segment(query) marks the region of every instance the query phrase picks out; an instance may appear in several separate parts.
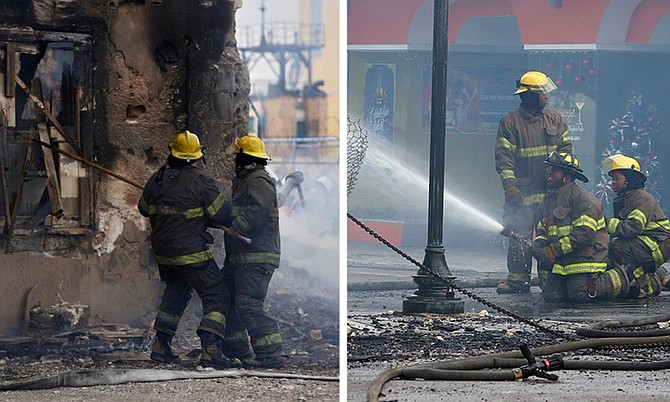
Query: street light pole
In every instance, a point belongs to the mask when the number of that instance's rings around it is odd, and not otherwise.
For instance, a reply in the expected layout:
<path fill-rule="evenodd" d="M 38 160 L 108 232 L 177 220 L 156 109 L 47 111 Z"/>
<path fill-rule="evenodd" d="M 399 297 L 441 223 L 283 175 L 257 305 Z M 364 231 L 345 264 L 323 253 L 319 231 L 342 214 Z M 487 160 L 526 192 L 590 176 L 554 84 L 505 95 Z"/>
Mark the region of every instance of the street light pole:
<path fill-rule="evenodd" d="M 448 45 L 448 0 L 434 0 L 433 43 L 433 51 L 431 103 L 430 166 L 429 181 L 428 230 L 427 243 L 423 265 L 444 278 L 454 279 L 447 265 L 443 243 L 444 180 L 445 176 L 447 63 Z M 418 286 L 418 291 L 403 301 L 403 313 L 439 313 L 446 314 L 461 313 L 465 310 L 463 301 L 456 299 L 452 288 L 422 268 L 413 277 Z"/>

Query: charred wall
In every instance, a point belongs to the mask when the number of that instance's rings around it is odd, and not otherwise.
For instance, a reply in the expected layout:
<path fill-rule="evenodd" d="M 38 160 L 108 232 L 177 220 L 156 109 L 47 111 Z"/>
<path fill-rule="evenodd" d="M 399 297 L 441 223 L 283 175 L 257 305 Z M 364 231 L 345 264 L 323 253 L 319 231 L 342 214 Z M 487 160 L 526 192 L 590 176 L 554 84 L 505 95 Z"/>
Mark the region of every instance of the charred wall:
<path fill-rule="evenodd" d="M 72 48 L 74 63 L 80 69 L 69 78 L 77 84 L 76 128 L 64 125 L 64 136 L 51 127 L 51 142 L 141 185 L 166 160 L 169 142 L 176 133 L 186 128 L 198 134 L 206 148 L 206 169 L 225 190 L 232 173 L 232 161 L 225 155 L 225 147 L 236 137 L 245 134 L 247 129 L 249 80 L 248 71 L 240 59 L 234 38 L 234 17 L 239 0 L 188 1 L 170 0 L 123 1 L 77 0 L 11 0 L 0 3 L 0 42 L 35 45 L 36 55 L 19 54 L 19 76 L 33 58 L 45 57 L 46 42 L 60 49 L 72 37 L 82 40 Z M 0 290 L 0 300 L 5 306 L 0 313 L 0 334 L 20 332 L 27 305 L 38 301 L 49 303 L 62 299 L 91 305 L 91 318 L 99 321 L 147 324 L 162 289 L 148 243 L 147 221 L 139 215 L 136 207 L 141 191 L 136 187 L 93 168 L 78 164 L 74 170 L 66 167 L 77 163 L 53 152 L 56 159 L 55 173 L 61 184 L 61 196 L 77 198 L 60 219 L 50 215 L 40 221 L 35 219 L 36 210 L 48 203 L 46 189 L 32 210 L 19 208 L 10 238 L 4 232 L 2 240 L 6 253 L 0 256 L 0 268 L 4 275 Z M 17 118 L 5 128 L 10 143 L 20 131 L 38 130 L 17 113 Z M 9 145 L 17 155 L 6 156 L 12 166 L 21 164 L 25 147 Z M 14 105 L 32 103 L 18 88 L 19 97 L 1 99 Z M 9 199 L 16 196 L 20 180 L 9 178 Z M 40 146 L 24 152 L 33 154 L 32 162 L 42 158 Z M 74 175 L 74 186 L 66 184 L 67 174 Z M 62 107 L 55 115 L 56 120 L 63 119 Z M 79 133 L 68 138 L 68 131 Z M 47 118 L 47 125 L 56 125 Z"/>

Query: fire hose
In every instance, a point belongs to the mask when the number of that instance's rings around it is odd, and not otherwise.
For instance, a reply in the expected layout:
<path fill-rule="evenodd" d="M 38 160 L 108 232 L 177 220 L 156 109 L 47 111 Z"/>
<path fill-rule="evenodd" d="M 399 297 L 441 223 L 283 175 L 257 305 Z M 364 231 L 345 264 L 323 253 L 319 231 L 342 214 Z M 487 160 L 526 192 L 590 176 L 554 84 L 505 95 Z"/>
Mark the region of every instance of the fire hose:
<path fill-rule="evenodd" d="M 496 381 L 514 381 L 527 376 L 540 374 L 543 378 L 554 379 L 544 375 L 548 371 L 563 369 L 568 370 L 608 370 L 641 371 L 670 369 L 670 360 L 647 362 L 597 361 L 559 359 L 556 354 L 590 348 L 614 346 L 639 347 L 646 347 L 670 343 L 670 336 L 655 337 L 599 338 L 555 344 L 522 351 L 510 351 L 468 358 L 450 360 L 442 362 L 422 364 L 412 366 L 400 367 L 385 371 L 376 376 L 368 390 L 367 398 L 368 402 L 378 402 L 380 394 L 385 383 L 395 378 L 404 379 L 449 380 L 473 381 L 477 380 Z M 498 373 L 494 371 L 487 372 L 480 370 L 502 368 L 512 368 L 512 370 Z M 530 364 L 530 357 L 551 355 L 547 358 Z"/>
<path fill-rule="evenodd" d="M 26 137 L 32 143 L 39 145 L 66 156 L 72 159 L 82 163 L 101 172 L 116 178 L 129 184 L 141 190 L 143 189 L 143 186 L 136 182 L 119 174 L 93 162 L 68 151 L 61 149 L 60 148 L 34 138 Z M 211 224 L 210 226 L 220 229 L 232 236 L 248 244 L 252 242 L 250 238 L 244 236 L 236 233 L 231 228 L 221 225 Z"/>
<path fill-rule="evenodd" d="M 147 369 L 110 369 L 108 370 L 84 370 L 67 372 L 47 377 L 23 380 L 12 382 L 0 382 L 0 391 L 33 390 L 63 387 L 85 387 L 99 385 L 114 385 L 135 382 L 152 382 L 187 379 L 234 378 L 251 377 L 285 379 L 299 379 L 321 381 L 339 381 L 338 377 L 330 377 L 306 375 L 283 373 L 275 373 L 243 370 L 227 371 L 222 370 L 204 371 L 194 371 Z"/>

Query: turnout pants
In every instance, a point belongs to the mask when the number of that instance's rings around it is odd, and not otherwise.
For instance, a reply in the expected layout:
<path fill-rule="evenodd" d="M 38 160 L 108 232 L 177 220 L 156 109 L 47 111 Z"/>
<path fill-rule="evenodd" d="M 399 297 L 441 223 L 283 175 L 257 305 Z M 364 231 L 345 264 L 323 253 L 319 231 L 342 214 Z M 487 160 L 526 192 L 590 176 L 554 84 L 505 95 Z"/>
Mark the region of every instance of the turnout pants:
<path fill-rule="evenodd" d="M 214 260 L 209 260 L 198 264 L 182 266 L 175 266 L 159 265 L 159 271 L 160 277 L 166 284 L 155 322 L 155 330 L 172 336 L 175 334 L 180 320 L 192 296 L 192 290 L 196 291 L 202 302 L 203 316 L 199 324 L 198 332 L 204 331 L 212 333 L 222 338 L 224 337 L 226 324 L 226 316 L 229 305 L 229 296 L 228 289 L 224 282 L 222 273 Z"/>
<path fill-rule="evenodd" d="M 659 244 L 657 249 L 653 250 L 638 237 L 626 239 L 617 237 L 610 241 L 608 253 L 609 260 L 608 265 L 611 267 L 622 265 L 626 265 L 635 268 L 642 267 L 638 273 L 652 273 L 663 263 L 670 258 L 670 237 Z"/>
<path fill-rule="evenodd" d="M 548 302 L 587 302 L 597 300 L 611 300 L 617 298 L 624 298 L 628 288 L 628 284 L 614 285 L 620 278 L 619 272 L 611 269 L 612 273 L 584 274 L 560 275 L 549 273 L 547 280 L 542 290 L 543 297 Z M 622 292 L 624 285 L 626 292 Z M 615 274 L 614 281 L 612 274 Z"/>
<path fill-rule="evenodd" d="M 530 285 L 532 262 L 531 256 L 520 241 L 510 238 L 507 253 L 507 266 L 508 270 L 507 283 L 514 288 L 526 288 Z M 535 223 L 537 205 L 515 205 L 506 203 L 504 206 L 503 221 L 505 226 L 524 236 L 530 237 L 537 221 Z"/>
<path fill-rule="evenodd" d="M 244 358 L 252 356 L 252 349 L 258 359 L 283 355 L 283 343 L 276 320 L 267 314 L 264 308 L 264 304 L 269 284 L 276 267 L 269 264 L 246 264 L 244 265 L 233 265 L 224 267 L 224 277 L 231 295 L 231 306 L 228 317 L 224 347 L 224 352 L 227 356 Z M 251 350 L 249 344 L 249 339 L 251 342 Z"/>

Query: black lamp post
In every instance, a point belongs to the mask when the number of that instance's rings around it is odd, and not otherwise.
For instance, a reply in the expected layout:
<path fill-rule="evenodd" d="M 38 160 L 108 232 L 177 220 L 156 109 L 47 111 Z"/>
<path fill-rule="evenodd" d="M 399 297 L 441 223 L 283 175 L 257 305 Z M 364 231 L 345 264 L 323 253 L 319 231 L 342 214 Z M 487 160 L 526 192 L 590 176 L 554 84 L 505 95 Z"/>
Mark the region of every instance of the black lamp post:
<path fill-rule="evenodd" d="M 443 244 L 443 217 L 446 138 L 446 97 L 448 41 L 447 37 L 448 15 L 448 0 L 434 0 L 432 85 L 431 92 L 432 97 L 430 147 L 429 201 L 428 210 L 428 234 L 426 252 L 423 265 L 444 278 L 455 279 L 447 266 Z M 455 298 L 453 289 L 443 281 L 421 268 L 413 278 L 419 289 L 403 301 L 403 313 L 435 313 L 450 314 L 461 313 L 465 310 L 463 301 Z"/>

